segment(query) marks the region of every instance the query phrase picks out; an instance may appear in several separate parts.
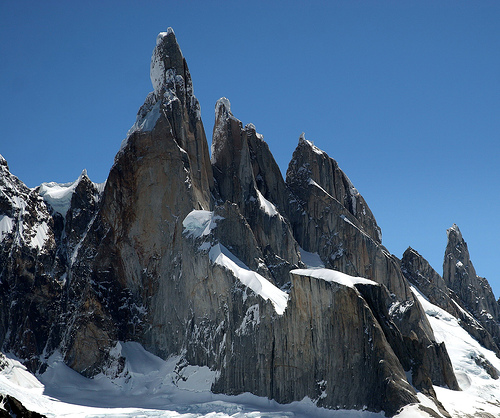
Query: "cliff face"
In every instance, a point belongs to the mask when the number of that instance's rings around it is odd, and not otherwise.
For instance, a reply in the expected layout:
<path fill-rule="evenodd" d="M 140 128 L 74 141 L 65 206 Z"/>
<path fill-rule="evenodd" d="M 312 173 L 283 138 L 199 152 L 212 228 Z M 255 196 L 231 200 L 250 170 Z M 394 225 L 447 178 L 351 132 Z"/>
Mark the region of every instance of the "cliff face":
<path fill-rule="evenodd" d="M 366 202 L 332 158 L 301 136 L 284 180 L 267 144 L 251 124 L 244 126 L 232 113 L 228 99 L 220 99 L 216 105 L 211 158 L 189 71 L 172 29 L 158 36 L 151 63 L 151 79 L 154 90 L 148 95 L 116 158 L 105 185 L 96 185 L 83 173 L 76 182 L 64 185 L 47 183 L 31 191 L 9 172 L 5 160 L 0 160 L 1 302 L 0 340 L 4 350 L 11 350 L 26 361 L 31 370 L 42 368 L 45 360 L 56 348 L 62 352 L 68 366 L 89 377 L 107 368 L 110 351 L 117 341 L 136 341 L 158 356 L 182 355 L 178 369 L 191 365 L 208 366 L 220 374 L 212 390 L 230 394 L 249 392 L 285 403 L 310 397 L 319 406 L 374 410 L 393 414 L 407 403 L 417 403 L 416 389 L 426 393 L 439 405 L 432 385 L 459 389 L 445 346 L 436 341 L 424 311 L 409 286 L 408 279 L 453 311 L 454 304 L 447 280 L 437 276 L 418 258 L 404 257 L 404 269 L 382 244 L 380 229 Z M 304 269 L 311 255 L 327 268 Z M 410 272 L 423 271 L 421 277 Z"/>
<path fill-rule="evenodd" d="M 499 340 L 500 325 L 498 317 L 498 304 L 486 279 L 478 276 L 471 262 L 467 246 L 458 227 L 455 224 L 447 230 L 448 240 L 444 258 L 442 278 L 419 253 L 410 248 L 406 250 L 401 261 L 402 271 L 409 282 L 415 285 L 430 302 L 442 308 L 459 320 L 459 325 L 484 347 L 494 352 L 500 358 L 500 347 Z M 491 378 L 498 379 L 500 373 L 487 359 L 472 352 L 470 356 Z"/>

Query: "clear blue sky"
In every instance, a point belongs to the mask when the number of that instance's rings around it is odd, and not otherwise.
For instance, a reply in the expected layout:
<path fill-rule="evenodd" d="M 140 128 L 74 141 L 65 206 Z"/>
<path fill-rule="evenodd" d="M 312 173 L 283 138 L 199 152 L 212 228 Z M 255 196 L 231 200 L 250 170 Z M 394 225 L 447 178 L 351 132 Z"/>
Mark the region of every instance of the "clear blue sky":
<path fill-rule="evenodd" d="M 25 1 L 1 0 L 0 5 L 0 152 L 7 160 L 12 172 L 32 188 L 45 181 L 67 182 L 76 179 L 84 167 L 93 181 L 104 182 L 121 143 L 147 93 L 152 90 L 149 78 L 149 64 L 157 33 L 172 25 L 192 73 L 195 93 L 200 100 L 207 137 L 211 138 L 216 100 L 223 95 L 230 99 L 234 114 L 245 123 L 252 122 L 265 137 L 284 174 L 301 132 L 337 161 L 369 203 L 383 231 L 383 242 L 398 258 L 409 245 L 418 250 L 441 274 L 447 227 L 457 222 L 466 240 L 478 274 L 488 277 L 496 296 L 500 296 L 500 195 L 500 3 L 491 1 L 167 1 Z"/>

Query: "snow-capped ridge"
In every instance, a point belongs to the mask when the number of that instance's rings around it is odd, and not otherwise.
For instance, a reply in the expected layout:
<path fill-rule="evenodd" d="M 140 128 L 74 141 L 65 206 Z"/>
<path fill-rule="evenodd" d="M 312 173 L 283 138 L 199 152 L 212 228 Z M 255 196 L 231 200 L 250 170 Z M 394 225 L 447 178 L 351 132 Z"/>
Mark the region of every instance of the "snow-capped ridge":
<path fill-rule="evenodd" d="M 159 45 L 163 39 L 169 35 L 175 35 L 174 31 L 172 27 L 168 27 L 166 32 L 160 32 L 157 36 L 156 41 L 156 45 Z"/>
<path fill-rule="evenodd" d="M 315 146 L 313 142 L 306 139 L 305 134 L 303 131 L 299 137 L 299 145 L 301 145 L 301 144 L 309 146 L 314 152 L 320 155 L 326 154 L 323 151 L 316 146 Z"/>
<path fill-rule="evenodd" d="M 220 114 L 221 116 L 221 112 L 228 117 L 233 115 L 231 111 L 231 105 L 229 100 L 225 97 L 222 97 L 216 101 L 215 110 L 216 119 Z"/>
<path fill-rule="evenodd" d="M 460 230 L 457 224 L 453 223 L 453 225 L 449 228 L 447 230 L 447 234 L 448 238 L 451 232 L 455 233 L 458 237 L 459 240 L 463 240 L 463 238 Z"/>
<path fill-rule="evenodd" d="M 288 294 L 279 289 L 267 279 L 247 266 L 233 254 L 223 245 L 218 242 L 212 243 L 205 241 L 199 248 L 208 252 L 210 261 L 230 271 L 238 280 L 265 300 L 270 300 L 278 314 L 282 315 L 287 305 L 288 298 Z M 222 220 L 221 216 L 214 215 L 212 211 L 198 210 L 192 210 L 184 219 L 182 223 L 184 228 L 183 232 L 188 236 L 196 239 L 210 235 L 213 229 L 217 227 L 217 221 Z"/>
<path fill-rule="evenodd" d="M 38 192 L 45 202 L 49 204 L 54 211 L 60 214 L 65 218 L 71 204 L 71 199 L 76 188 L 84 178 L 90 180 L 88 177 L 87 170 L 85 168 L 75 181 L 66 183 L 58 183 L 54 182 L 42 183 L 39 187 Z M 93 183 L 98 191 L 102 191 L 104 184 Z"/>

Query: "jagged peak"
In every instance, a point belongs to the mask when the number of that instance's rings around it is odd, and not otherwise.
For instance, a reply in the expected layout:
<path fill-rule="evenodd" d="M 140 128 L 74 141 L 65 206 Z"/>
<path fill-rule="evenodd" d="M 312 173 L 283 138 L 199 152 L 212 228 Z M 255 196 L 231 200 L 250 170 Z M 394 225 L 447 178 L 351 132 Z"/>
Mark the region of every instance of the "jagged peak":
<path fill-rule="evenodd" d="M 0 167 L 4 167 L 6 171 L 8 171 L 10 172 L 8 164 L 6 159 L 0 154 Z"/>
<path fill-rule="evenodd" d="M 163 38 L 167 37 L 167 36 L 171 35 L 176 36 L 172 27 L 168 27 L 166 32 L 161 32 L 157 35 L 156 44 L 157 45 L 158 45 L 162 42 Z"/>
<path fill-rule="evenodd" d="M 101 193 L 104 187 L 104 183 L 100 184 L 92 182 L 88 176 L 87 170 L 83 169 L 76 181 L 64 183 L 50 182 L 42 183 L 38 188 L 38 192 L 45 202 L 49 204 L 53 209 L 54 211 L 59 213 L 65 218 L 71 204 L 71 198 L 80 183 L 84 182 L 90 184 L 100 193 Z"/>
<path fill-rule="evenodd" d="M 178 86 L 185 90 L 187 82 L 185 72 L 185 66 L 183 54 L 177 42 L 174 32 L 172 28 L 168 28 L 166 32 L 160 32 L 156 39 L 156 45 L 153 51 L 150 66 L 150 78 L 154 91 L 156 100 L 160 100 L 164 96 L 167 101 L 175 100 Z"/>
<path fill-rule="evenodd" d="M 316 146 L 315 146 L 313 142 L 306 139 L 305 134 L 303 131 L 299 137 L 298 147 L 303 146 L 305 146 L 309 148 L 315 153 L 319 155 L 326 155 L 326 153 L 320 149 Z"/>
<path fill-rule="evenodd" d="M 215 113 L 216 119 L 220 117 L 221 116 L 226 116 L 226 118 L 233 116 L 232 112 L 231 111 L 231 105 L 229 100 L 225 97 L 221 97 L 221 98 L 217 100 L 215 107 Z"/>
<path fill-rule="evenodd" d="M 450 238 L 450 234 L 456 234 L 459 240 L 463 240 L 463 238 L 460 230 L 458 226 L 454 223 L 451 227 L 447 229 L 447 236 L 449 240 Z"/>

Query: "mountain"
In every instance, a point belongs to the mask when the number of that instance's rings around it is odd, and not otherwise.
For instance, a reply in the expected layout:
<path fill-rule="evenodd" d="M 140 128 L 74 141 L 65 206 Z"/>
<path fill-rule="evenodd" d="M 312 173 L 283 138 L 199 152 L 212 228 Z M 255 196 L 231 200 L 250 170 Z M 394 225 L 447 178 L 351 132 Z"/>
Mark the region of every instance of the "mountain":
<path fill-rule="evenodd" d="M 467 381 L 435 320 L 439 317 L 458 324 L 485 349 L 500 353 L 499 308 L 485 279 L 477 277 L 458 227 L 450 227 L 442 277 L 414 250 L 408 249 L 400 261 L 382 245 L 382 233 L 369 206 L 335 160 L 301 135 L 284 179 L 268 146 L 252 124 L 244 125 L 233 115 L 228 98 L 217 101 L 210 154 L 191 75 L 172 29 L 158 35 L 151 62 L 150 78 L 153 86 L 117 154 L 105 185 L 92 183 L 84 171 L 73 184 L 45 183 L 31 190 L 10 173 L 6 160 L 0 159 L 0 336 L 2 351 L 21 361 L 29 371 L 54 386 L 54 371 L 64 364 L 94 383 L 104 376 L 114 382 L 138 381 L 138 366 L 131 365 L 129 357 L 148 358 L 158 369 L 169 363 L 169 385 L 189 389 L 193 370 L 207 371 L 205 389 L 214 394 L 238 395 L 248 393 L 284 404 L 309 400 L 318 408 L 369 411 L 401 416 L 410 411 L 426 416 L 450 416 L 450 393 L 480 386 Z M 495 362 L 481 347 L 470 359 L 493 382 L 499 377 Z M 166 381 L 160 379 L 146 385 L 159 391 Z"/>

